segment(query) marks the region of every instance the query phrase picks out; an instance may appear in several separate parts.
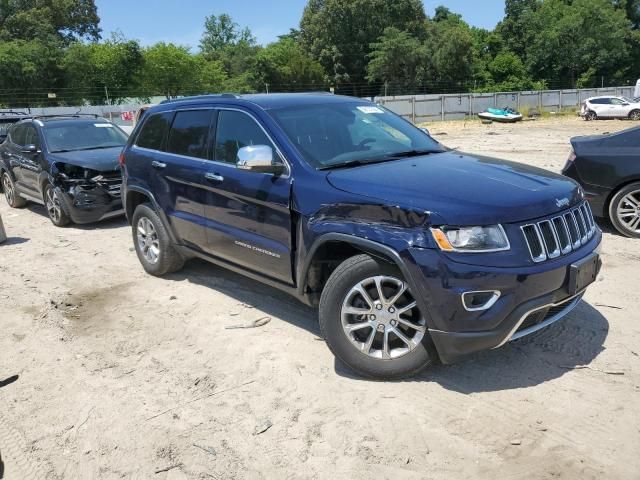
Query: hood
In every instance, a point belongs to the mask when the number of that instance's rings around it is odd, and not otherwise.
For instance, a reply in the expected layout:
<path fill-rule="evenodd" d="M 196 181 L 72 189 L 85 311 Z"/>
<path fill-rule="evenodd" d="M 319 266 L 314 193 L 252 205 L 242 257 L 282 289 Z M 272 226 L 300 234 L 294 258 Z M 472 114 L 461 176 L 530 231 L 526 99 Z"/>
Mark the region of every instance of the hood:
<path fill-rule="evenodd" d="M 391 204 L 425 210 L 437 215 L 446 223 L 452 225 L 481 225 L 519 222 L 552 214 L 568 208 L 582 200 L 582 192 L 577 184 L 566 177 L 541 169 L 498 159 L 467 155 L 454 151 L 333 171 L 328 174 L 327 180 L 336 188 L 354 194 L 375 198 Z"/>
<path fill-rule="evenodd" d="M 52 163 L 64 163 L 80 167 L 94 170 L 102 172 L 106 172 L 115 170 L 119 168 L 118 158 L 123 147 L 114 147 L 112 148 L 87 150 L 59 153 L 53 153 L 48 156 Z"/>

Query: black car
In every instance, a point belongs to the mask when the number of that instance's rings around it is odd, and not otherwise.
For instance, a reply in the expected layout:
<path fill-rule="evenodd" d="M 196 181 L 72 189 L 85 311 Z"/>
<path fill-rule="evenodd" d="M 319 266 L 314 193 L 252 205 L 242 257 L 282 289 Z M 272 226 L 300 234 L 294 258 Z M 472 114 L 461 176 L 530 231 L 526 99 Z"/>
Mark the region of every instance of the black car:
<path fill-rule="evenodd" d="M 29 115 L 25 112 L 8 110 L 0 111 L 0 143 L 4 142 L 8 134 L 8 131 L 11 126 L 19 121 L 29 117 Z"/>
<path fill-rule="evenodd" d="M 9 130 L 7 139 L 0 147 L 0 167 L 1 187 L 10 206 L 16 208 L 23 207 L 28 200 L 45 205 L 51 221 L 57 226 L 63 226 L 69 223 L 88 223 L 123 214 L 122 203 L 120 198 L 121 176 L 118 157 L 128 136 L 115 125 L 102 118 L 74 116 L 56 116 L 52 117 L 36 117 L 16 123 Z"/>
<path fill-rule="evenodd" d="M 568 178 L 534 167 L 449 150 L 409 122 L 378 105 L 359 99 L 323 94 L 279 94 L 238 96 L 227 94 L 172 101 L 150 108 L 136 127 L 122 155 L 124 203 L 137 255 L 145 271 L 157 276 L 179 270 L 188 258 L 202 258 L 283 290 L 319 310 L 320 327 L 330 349 L 345 363 L 364 376 L 391 378 L 409 375 L 438 360 L 449 364 L 466 354 L 499 347 L 559 320 L 575 308 L 600 269 L 598 250 L 601 236 L 579 186 Z"/>
<path fill-rule="evenodd" d="M 614 227 L 622 234 L 629 237 L 640 238 L 640 127 L 635 127 L 618 133 L 601 135 L 577 137 L 570 139 L 573 149 L 562 173 L 581 184 L 590 203 L 595 216 L 610 219 Z"/>

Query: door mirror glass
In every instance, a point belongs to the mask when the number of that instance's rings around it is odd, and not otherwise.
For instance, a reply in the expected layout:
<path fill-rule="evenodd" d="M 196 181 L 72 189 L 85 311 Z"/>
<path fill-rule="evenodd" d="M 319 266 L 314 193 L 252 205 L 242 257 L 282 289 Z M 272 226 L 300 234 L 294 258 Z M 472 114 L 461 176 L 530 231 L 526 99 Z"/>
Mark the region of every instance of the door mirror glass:
<path fill-rule="evenodd" d="M 274 159 L 273 149 L 269 146 L 265 145 L 255 145 L 243 147 L 239 149 L 237 155 L 237 168 L 239 169 L 263 173 L 282 174 L 285 170 L 284 165 L 280 162 Z"/>
<path fill-rule="evenodd" d="M 22 148 L 22 153 L 37 153 L 38 151 L 38 147 L 34 144 L 30 144 L 23 147 Z"/>

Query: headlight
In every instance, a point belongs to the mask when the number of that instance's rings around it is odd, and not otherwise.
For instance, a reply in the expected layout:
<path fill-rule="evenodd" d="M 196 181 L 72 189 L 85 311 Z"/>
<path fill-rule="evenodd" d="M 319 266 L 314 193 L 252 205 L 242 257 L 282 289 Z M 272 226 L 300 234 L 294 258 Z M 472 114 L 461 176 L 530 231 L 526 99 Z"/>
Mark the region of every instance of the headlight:
<path fill-rule="evenodd" d="M 436 242 L 441 249 L 445 251 L 452 251 L 476 253 L 508 250 L 510 245 L 505 232 L 501 225 L 495 225 L 491 226 L 453 227 L 445 226 L 431 229 L 432 234 Z"/>

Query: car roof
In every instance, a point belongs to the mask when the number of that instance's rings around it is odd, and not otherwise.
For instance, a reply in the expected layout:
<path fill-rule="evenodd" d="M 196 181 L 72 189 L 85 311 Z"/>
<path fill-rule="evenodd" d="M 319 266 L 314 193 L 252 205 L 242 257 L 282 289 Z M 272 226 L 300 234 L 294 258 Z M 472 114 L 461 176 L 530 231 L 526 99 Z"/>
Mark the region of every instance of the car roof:
<path fill-rule="evenodd" d="M 150 111 L 163 110 L 167 110 L 166 106 L 176 106 L 206 104 L 213 103 L 235 105 L 249 104 L 257 106 L 265 110 L 297 106 L 325 104 L 356 103 L 370 103 L 366 100 L 346 96 L 334 95 L 327 92 L 314 92 L 310 93 L 289 93 L 267 94 L 256 94 L 236 95 L 232 94 L 210 95 L 205 95 L 193 97 L 185 97 L 166 101 L 159 105 L 151 108 Z"/>

